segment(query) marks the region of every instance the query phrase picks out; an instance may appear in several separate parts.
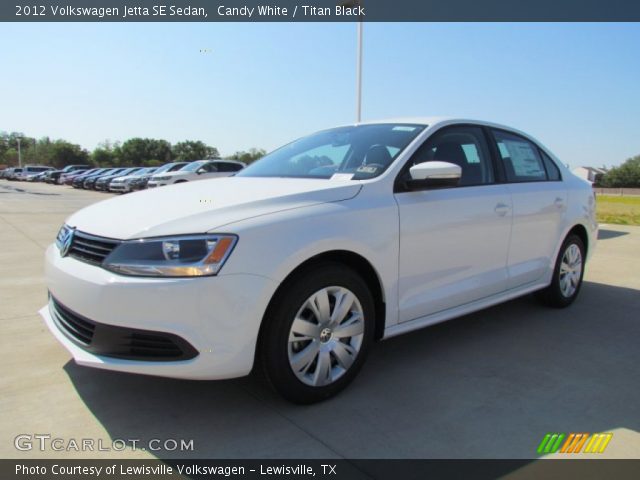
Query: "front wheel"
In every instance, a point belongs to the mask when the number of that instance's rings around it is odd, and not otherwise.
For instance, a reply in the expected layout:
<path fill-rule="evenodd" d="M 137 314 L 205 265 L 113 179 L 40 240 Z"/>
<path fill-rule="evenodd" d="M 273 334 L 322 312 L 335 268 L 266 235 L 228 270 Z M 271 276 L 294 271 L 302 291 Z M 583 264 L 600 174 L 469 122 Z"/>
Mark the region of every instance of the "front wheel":
<path fill-rule="evenodd" d="M 548 287 L 536 293 L 537 298 L 547 305 L 558 308 L 563 308 L 569 306 L 576 299 L 581 287 L 584 273 L 585 251 L 585 247 L 581 238 L 571 233 L 565 240 L 559 252 L 554 269 L 552 282 Z"/>
<path fill-rule="evenodd" d="M 297 275 L 285 284 L 266 318 L 260 341 L 262 365 L 267 377 L 278 392 L 290 401 L 306 404 L 324 400 L 336 394 L 351 382 L 362 366 L 372 340 L 375 310 L 372 295 L 363 279 L 353 269 L 337 264 L 325 264 Z"/>

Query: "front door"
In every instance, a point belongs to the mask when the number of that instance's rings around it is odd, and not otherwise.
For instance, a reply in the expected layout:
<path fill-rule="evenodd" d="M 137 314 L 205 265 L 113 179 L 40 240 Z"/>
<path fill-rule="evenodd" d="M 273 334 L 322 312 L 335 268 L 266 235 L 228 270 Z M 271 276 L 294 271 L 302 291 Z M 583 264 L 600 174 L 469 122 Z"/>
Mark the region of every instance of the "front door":
<path fill-rule="evenodd" d="M 507 287 L 507 257 L 511 233 L 512 211 L 511 195 L 506 184 L 495 184 L 495 174 L 484 131 L 478 126 L 455 126 L 444 128 L 428 138 L 413 156 L 407 166 L 433 160 L 450 162 L 462 166 L 462 176 L 458 187 L 419 191 L 396 191 L 395 196 L 399 209 L 400 231 L 399 274 L 399 313 L 401 322 L 416 319 L 503 292 Z M 408 168 L 404 168 L 401 175 L 408 175 Z"/>

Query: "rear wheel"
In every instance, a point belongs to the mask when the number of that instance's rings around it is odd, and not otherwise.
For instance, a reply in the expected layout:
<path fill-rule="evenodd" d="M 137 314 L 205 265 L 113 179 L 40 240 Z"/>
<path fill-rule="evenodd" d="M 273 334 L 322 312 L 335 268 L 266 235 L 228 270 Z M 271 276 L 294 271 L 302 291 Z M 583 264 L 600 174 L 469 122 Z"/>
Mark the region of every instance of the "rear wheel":
<path fill-rule="evenodd" d="M 584 272 L 585 248 L 584 244 L 581 238 L 571 233 L 565 240 L 559 252 L 555 267 L 551 284 L 546 288 L 536 293 L 537 298 L 547 305 L 558 308 L 563 308 L 568 306 L 575 300 L 581 288 Z"/>
<path fill-rule="evenodd" d="M 282 396 L 295 403 L 312 403 L 326 399 L 336 394 L 351 382 L 363 364 L 373 337 L 374 305 L 372 296 L 364 280 L 354 271 L 348 267 L 333 263 L 318 266 L 290 279 L 279 293 L 267 317 L 261 337 L 261 359 L 264 370 L 269 381 Z"/>

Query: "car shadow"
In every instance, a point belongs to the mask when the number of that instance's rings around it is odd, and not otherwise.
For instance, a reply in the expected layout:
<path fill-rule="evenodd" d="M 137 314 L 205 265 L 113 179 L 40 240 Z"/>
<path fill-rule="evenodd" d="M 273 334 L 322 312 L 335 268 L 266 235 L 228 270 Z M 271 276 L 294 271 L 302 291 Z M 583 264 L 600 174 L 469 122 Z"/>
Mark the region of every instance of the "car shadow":
<path fill-rule="evenodd" d="M 547 432 L 598 432 L 620 427 L 640 431 L 640 383 L 638 378 L 640 325 L 637 314 L 640 309 L 640 291 L 585 281 L 580 297 L 570 308 L 559 310 L 540 306 L 531 295 L 448 322 L 378 343 L 373 347 L 366 365 L 351 386 L 333 399 L 313 406 L 297 406 L 285 402 L 255 377 L 215 382 L 194 382 L 116 373 L 80 367 L 69 361 L 64 368 L 81 398 L 113 439 L 194 439 L 194 451 L 152 451 L 157 458 L 510 458 L 535 458 L 538 444 Z"/>
<path fill-rule="evenodd" d="M 612 230 L 604 229 L 600 229 L 598 232 L 598 240 L 605 240 L 615 238 L 622 236 L 628 235 L 628 232 Z"/>

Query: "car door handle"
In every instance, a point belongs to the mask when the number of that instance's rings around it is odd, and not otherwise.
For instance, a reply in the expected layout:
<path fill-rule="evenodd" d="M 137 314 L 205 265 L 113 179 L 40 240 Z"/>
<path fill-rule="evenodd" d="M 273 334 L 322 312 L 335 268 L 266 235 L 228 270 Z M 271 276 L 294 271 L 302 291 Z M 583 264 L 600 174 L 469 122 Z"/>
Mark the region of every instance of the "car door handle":
<path fill-rule="evenodd" d="M 554 202 L 554 205 L 559 208 L 563 208 L 564 206 L 564 199 L 560 198 L 562 197 L 557 197 Z"/>
<path fill-rule="evenodd" d="M 509 212 L 510 208 L 510 206 L 504 203 L 500 202 L 496 206 L 494 210 L 499 216 L 504 216 Z"/>

